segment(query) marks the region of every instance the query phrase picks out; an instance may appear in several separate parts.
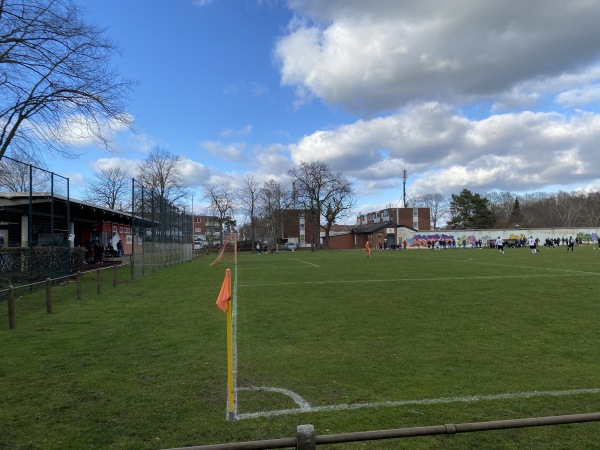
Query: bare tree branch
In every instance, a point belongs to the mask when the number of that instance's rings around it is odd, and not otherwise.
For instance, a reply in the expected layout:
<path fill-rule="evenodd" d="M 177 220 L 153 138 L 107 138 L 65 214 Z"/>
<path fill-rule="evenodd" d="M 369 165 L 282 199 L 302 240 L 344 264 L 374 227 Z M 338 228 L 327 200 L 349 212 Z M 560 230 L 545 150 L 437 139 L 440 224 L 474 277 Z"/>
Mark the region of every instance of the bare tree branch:
<path fill-rule="evenodd" d="M 71 147 L 75 140 L 90 139 L 110 149 L 108 134 L 111 130 L 131 125 L 130 115 L 126 114 L 125 102 L 135 82 L 120 78 L 109 62 L 118 51 L 117 46 L 104 36 L 104 30 L 85 22 L 81 11 L 71 0 L 2 0 L 0 9 L 0 159 L 10 147 L 26 153 L 39 152 L 47 149 L 69 157 L 76 156 Z"/>
<path fill-rule="evenodd" d="M 127 210 L 130 208 L 131 198 L 131 175 L 127 170 L 120 167 L 113 167 L 106 169 L 102 169 L 93 174 L 93 178 L 87 181 L 83 199 L 89 202 L 108 207 L 112 209 Z"/>

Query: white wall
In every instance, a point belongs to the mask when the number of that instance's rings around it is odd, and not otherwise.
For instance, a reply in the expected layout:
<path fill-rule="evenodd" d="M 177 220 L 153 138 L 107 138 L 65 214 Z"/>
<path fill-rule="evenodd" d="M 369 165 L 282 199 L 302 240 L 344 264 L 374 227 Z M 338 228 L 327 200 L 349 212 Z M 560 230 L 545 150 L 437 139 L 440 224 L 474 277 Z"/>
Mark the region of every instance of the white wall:
<path fill-rule="evenodd" d="M 401 239 L 406 239 L 409 248 L 427 247 L 427 240 L 436 239 L 453 239 L 457 245 L 462 247 L 464 242 L 467 247 L 471 247 L 480 238 L 484 246 L 490 240 L 494 240 L 499 236 L 504 239 L 527 238 L 531 236 L 540 240 L 541 246 L 545 242 L 546 238 L 580 237 L 584 243 L 597 243 L 600 236 L 600 227 L 596 228 L 561 228 L 509 229 L 467 230 L 422 230 L 414 232 L 405 229 L 402 233 Z"/>

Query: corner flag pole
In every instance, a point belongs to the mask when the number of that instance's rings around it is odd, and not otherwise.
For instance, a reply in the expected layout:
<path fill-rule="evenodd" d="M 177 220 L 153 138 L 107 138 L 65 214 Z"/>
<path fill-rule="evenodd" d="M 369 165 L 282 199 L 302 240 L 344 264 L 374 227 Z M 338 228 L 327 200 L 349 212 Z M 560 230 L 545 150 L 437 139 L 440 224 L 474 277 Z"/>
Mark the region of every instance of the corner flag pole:
<path fill-rule="evenodd" d="M 228 380 L 228 420 L 235 420 L 234 390 L 233 361 L 233 344 L 232 321 L 232 301 L 230 297 L 228 302 L 227 321 L 227 338 Z M 231 269 L 227 269 L 228 273 Z"/>
<path fill-rule="evenodd" d="M 234 382 L 233 365 L 233 338 L 232 301 L 231 278 L 231 273 L 230 269 L 226 269 L 225 277 L 218 297 L 215 305 L 226 314 L 227 320 L 227 358 L 228 362 L 227 366 L 228 370 L 228 403 L 228 420 L 235 420 Z"/>

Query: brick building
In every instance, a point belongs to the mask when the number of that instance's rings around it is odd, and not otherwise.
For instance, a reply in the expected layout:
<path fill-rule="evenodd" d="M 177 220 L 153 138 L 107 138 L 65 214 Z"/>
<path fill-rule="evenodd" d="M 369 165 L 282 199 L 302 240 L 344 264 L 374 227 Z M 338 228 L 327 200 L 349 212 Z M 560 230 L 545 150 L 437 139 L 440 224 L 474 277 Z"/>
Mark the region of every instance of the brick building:
<path fill-rule="evenodd" d="M 356 226 L 362 226 L 378 224 L 389 222 L 419 230 L 429 230 L 431 226 L 430 208 L 387 208 L 378 211 L 374 211 L 366 214 L 360 214 L 357 217 Z"/>

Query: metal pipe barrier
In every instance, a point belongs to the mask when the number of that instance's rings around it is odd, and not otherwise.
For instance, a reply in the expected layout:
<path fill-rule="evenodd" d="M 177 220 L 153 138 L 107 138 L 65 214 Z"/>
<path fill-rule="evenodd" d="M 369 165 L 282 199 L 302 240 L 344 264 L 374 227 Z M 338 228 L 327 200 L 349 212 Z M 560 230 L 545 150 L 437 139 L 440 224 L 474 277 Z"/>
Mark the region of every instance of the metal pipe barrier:
<path fill-rule="evenodd" d="M 299 450 L 315 450 L 317 445 L 388 439 L 461 433 L 531 427 L 592 422 L 600 420 L 600 412 L 592 413 L 506 420 L 456 424 L 450 424 L 431 426 L 372 431 L 325 435 L 315 435 L 313 425 L 298 425 L 296 437 L 233 443 L 216 444 L 168 449 L 169 450 L 256 450 L 286 448 L 295 448 Z"/>

